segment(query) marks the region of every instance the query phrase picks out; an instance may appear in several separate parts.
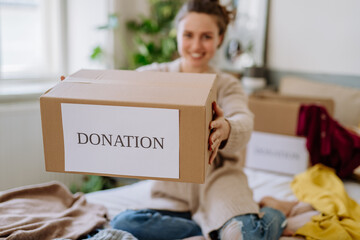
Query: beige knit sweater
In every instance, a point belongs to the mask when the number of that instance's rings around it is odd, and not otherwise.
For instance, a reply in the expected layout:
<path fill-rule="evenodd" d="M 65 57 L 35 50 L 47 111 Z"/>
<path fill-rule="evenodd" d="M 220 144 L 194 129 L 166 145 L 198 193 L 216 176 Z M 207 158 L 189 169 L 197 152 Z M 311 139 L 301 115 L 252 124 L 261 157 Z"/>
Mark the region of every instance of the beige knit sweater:
<path fill-rule="evenodd" d="M 259 213 L 259 208 L 257 203 L 253 199 L 252 192 L 248 185 L 247 178 L 242 169 L 241 164 L 241 151 L 247 143 L 250 137 L 253 126 L 253 115 L 249 110 L 247 106 L 247 99 L 237 79 L 230 75 L 221 72 L 211 68 L 208 72 L 217 74 L 217 103 L 223 109 L 225 117 L 229 121 L 231 128 L 230 136 L 224 148 L 220 150 L 216 160 L 208 170 L 205 183 L 199 184 L 158 181 L 153 182 L 151 191 L 153 200 L 147 207 L 155 209 L 159 209 L 177 211 L 191 211 L 193 215 L 193 219 L 201 226 L 204 236 L 208 238 L 209 232 L 218 229 L 228 220 L 235 216 L 250 213 Z M 159 71 L 180 72 L 180 61 L 179 59 L 172 62 L 159 64 L 155 63 L 138 69 L 138 71 Z"/>

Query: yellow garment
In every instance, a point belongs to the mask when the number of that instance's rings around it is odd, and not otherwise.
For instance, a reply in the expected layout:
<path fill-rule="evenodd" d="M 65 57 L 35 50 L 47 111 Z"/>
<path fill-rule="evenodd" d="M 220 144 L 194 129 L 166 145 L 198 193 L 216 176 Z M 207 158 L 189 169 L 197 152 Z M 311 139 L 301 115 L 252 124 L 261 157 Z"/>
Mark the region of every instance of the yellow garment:
<path fill-rule="evenodd" d="M 336 175 L 333 169 L 318 163 L 303 173 L 296 175 L 291 185 L 293 191 L 297 198 L 301 201 L 309 203 L 318 211 L 322 213 L 311 218 L 313 219 L 295 232 L 297 233 L 295 234 L 305 236 L 308 240 L 316 239 L 337 240 L 360 239 L 360 205 L 348 196 L 341 180 Z"/>

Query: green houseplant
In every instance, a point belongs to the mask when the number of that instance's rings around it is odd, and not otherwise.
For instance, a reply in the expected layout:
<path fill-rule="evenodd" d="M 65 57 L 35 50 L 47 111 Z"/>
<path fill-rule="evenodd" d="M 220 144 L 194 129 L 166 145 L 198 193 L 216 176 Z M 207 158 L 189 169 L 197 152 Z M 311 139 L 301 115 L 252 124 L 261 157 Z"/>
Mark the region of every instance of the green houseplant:
<path fill-rule="evenodd" d="M 88 193 L 97 191 L 102 190 L 113 188 L 117 186 L 116 181 L 115 179 L 109 177 L 105 177 L 93 175 L 85 175 L 84 178 L 83 183 L 79 186 L 72 184 L 70 187 L 71 192 L 74 193 L 79 192 Z"/>
<path fill-rule="evenodd" d="M 176 31 L 173 25 L 173 21 L 177 12 L 185 0 L 149 0 L 150 6 L 150 13 L 147 17 L 140 15 L 135 19 L 126 22 L 126 27 L 129 32 L 133 34 L 133 48 L 127 46 L 122 49 L 128 52 L 123 53 L 127 56 L 128 65 L 127 69 L 132 69 L 155 62 L 164 62 L 172 60 L 176 57 Z M 115 31 L 119 27 L 118 14 L 114 13 L 109 15 L 108 22 L 104 25 L 97 28 L 99 30 Z M 93 48 L 90 58 L 95 61 L 102 61 L 105 54 L 104 48 L 99 45 Z M 125 43 L 119 43 L 123 45 Z"/>
<path fill-rule="evenodd" d="M 134 43 L 136 47 L 136 51 L 131 55 L 130 64 L 130 68 L 135 68 L 155 62 L 166 62 L 172 60 L 176 55 L 176 30 L 172 24 L 177 12 L 183 3 L 183 0 L 150 0 L 150 17 L 139 16 L 138 20 L 127 21 L 127 28 L 135 34 Z"/>

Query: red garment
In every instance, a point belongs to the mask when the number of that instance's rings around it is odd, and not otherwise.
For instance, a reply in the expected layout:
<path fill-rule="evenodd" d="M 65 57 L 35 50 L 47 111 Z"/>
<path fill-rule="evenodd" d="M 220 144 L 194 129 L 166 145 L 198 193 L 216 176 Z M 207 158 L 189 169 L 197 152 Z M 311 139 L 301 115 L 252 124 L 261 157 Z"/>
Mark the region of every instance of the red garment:
<path fill-rule="evenodd" d="M 307 139 L 306 146 L 309 152 L 312 166 L 318 163 L 326 165 L 335 169 L 337 174 L 340 178 L 344 178 L 352 174 L 355 168 L 357 168 L 360 164 L 360 137 L 357 135 L 347 130 L 343 127 L 329 115 L 324 107 L 316 105 L 302 105 L 299 112 L 297 131 L 297 136 L 305 136 Z"/>

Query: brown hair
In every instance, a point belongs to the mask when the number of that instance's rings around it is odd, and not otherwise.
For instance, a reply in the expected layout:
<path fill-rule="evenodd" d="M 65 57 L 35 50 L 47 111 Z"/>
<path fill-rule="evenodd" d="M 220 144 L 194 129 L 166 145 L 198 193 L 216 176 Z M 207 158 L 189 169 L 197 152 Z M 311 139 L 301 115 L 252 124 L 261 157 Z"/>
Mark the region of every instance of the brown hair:
<path fill-rule="evenodd" d="M 215 16 L 216 17 L 216 21 L 219 28 L 219 35 L 224 35 L 226 32 L 227 27 L 230 22 L 234 17 L 234 13 L 230 11 L 227 10 L 226 7 L 222 6 L 219 2 L 219 0 L 189 0 L 183 5 L 179 11 L 176 16 L 175 21 L 176 27 L 182 19 L 190 12 L 203 13 Z"/>

